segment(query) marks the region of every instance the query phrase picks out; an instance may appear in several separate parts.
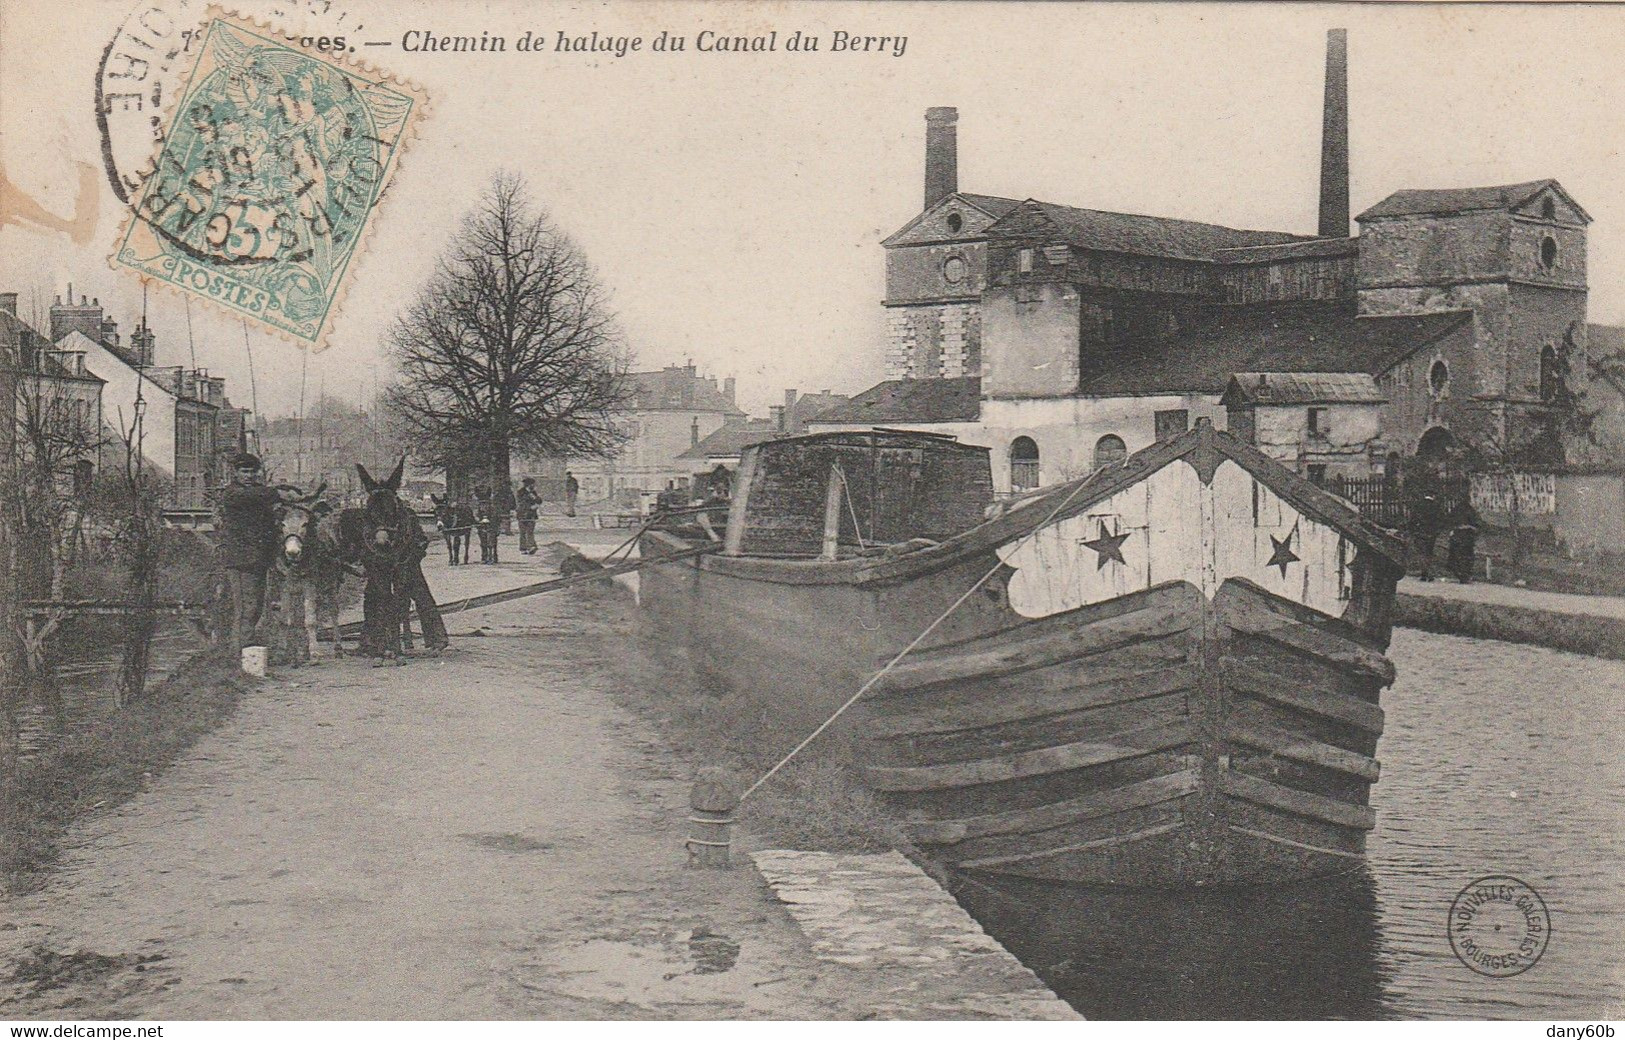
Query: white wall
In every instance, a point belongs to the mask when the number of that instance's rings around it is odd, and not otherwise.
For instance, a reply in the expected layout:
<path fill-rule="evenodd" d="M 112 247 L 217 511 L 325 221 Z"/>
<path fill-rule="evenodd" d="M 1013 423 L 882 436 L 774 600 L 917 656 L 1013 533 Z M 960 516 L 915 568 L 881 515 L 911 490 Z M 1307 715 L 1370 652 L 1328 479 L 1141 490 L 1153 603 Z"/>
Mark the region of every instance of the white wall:
<path fill-rule="evenodd" d="M 1191 426 L 1202 416 L 1211 419 L 1217 429 L 1226 428 L 1226 412 L 1213 395 L 1161 395 L 1157 396 L 1095 398 L 984 399 L 981 403 L 981 421 L 928 423 L 886 422 L 884 427 L 951 435 L 966 443 L 990 448 L 994 489 L 1001 493 L 1010 491 L 1010 445 L 1019 436 L 1031 437 L 1039 447 L 1040 484 L 1049 486 L 1092 473 L 1095 444 L 1109 434 L 1122 438 L 1130 454 L 1155 442 L 1154 412 L 1186 408 Z M 814 422 L 808 424 L 808 433 L 871 429 L 872 424 Z"/>
<path fill-rule="evenodd" d="M 145 378 L 102 345 L 75 331 L 64 337 L 56 349 L 84 352 L 86 371 L 106 381 L 102 394 L 102 417 L 107 426 L 120 436 L 124 436 L 133 421 L 138 382 Z M 176 399 L 151 379 L 146 379 L 141 395 L 146 407 L 143 429 L 143 453 L 148 461 L 172 478 L 175 471 Z"/>

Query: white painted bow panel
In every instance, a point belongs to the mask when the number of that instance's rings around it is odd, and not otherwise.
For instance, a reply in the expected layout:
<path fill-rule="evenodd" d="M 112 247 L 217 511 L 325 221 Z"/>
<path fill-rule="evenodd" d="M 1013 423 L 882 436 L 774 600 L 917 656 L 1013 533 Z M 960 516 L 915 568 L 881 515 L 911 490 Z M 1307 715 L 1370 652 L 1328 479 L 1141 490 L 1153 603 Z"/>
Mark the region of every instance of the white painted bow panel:
<path fill-rule="evenodd" d="M 1193 466 L 1179 459 L 1076 516 L 1048 525 L 1026 540 L 1015 540 L 999 548 L 1000 559 L 1016 570 L 1007 587 L 1011 608 L 1024 617 L 1039 618 L 1098 603 L 1173 580 L 1189 581 L 1210 598 L 1229 577 L 1246 578 L 1271 592 L 1332 616 L 1341 615 L 1349 598 L 1356 547 L 1339 530 L 1303 515 L 1241 467 L 1226 458 L 1218 467 L 1210 484 L 1203 484 Z"/>

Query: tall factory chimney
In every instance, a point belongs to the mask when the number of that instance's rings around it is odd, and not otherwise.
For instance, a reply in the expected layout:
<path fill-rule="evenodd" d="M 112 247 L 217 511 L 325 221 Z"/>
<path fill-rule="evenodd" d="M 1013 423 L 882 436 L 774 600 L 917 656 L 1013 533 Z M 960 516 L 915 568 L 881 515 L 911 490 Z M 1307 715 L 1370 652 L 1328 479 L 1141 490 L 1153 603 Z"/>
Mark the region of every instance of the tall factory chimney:
<path fill-rule="evenodd" d="M 1319 236 L 1325 238 L 1347 238 L 1350 233 L 1350 191 L 1349 156 L 1347 29 L 1337 28 L 1328 31 L 1327 40 L 1319 210 Z"/>
<path fill-rule="evenodd" d="M 946 196 L 957 192 L 957 109 L 953 107 L 932 107 L 926 111 L 926 152 L 924 190 L 924 206 L 928 208 Z"/>

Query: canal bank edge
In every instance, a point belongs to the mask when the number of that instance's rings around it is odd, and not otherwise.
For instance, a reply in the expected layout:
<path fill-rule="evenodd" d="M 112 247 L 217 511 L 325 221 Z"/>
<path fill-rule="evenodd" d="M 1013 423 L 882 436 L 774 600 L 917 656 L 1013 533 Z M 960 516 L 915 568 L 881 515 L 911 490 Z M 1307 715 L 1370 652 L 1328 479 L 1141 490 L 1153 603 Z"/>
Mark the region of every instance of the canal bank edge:
<path fill-rule="evenodd" d="M 784 903 L 820 959 L 870 974 L 883 995 L 870 1009 L 872 1017 L 884 1019 L 975 1019 L 1009 1021 L 1070 1021 L 1082 1018 L 992 937 L 933 879 L 900 853 L 854 854 L 765 849 L 750 855 L 776 897 Z"/>
<path fill-rule="evenodd" d="M 1433 596 L 1399 593 L 1395 599 L 1394 624 L 1435 633 L 1541 646 L 1569 652 L 1617 660 L 1625 659 L 1625 619 Z"/>

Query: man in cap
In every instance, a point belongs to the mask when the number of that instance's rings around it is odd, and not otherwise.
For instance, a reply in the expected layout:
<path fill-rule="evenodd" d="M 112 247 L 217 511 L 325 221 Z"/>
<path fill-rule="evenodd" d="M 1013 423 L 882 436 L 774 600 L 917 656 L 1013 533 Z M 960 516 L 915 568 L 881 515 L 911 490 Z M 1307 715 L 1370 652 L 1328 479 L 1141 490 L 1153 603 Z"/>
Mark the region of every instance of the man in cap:
<path fill-rule="evenodd" d="M 263 613 L 267 570 L 273 561 L 278 537 L 277 513 L 282 503 L 278 491 L 265 485 L 260 458 L 243 451 L 232 458 L 233 476 L 221 495 L 221 528 L 219 549 L 231 600 L 232 641 L 236 649 L 257 644 L 259 626 Z"/>
<path fill-rule="evenodd" d="M 519 532 L 520 552 L 524 554 L 534 554 L 537 550 L 535 533 L 539 512 L 540 496 L 535 486 L 535 480 L 531 477 L 524 477 L 520 491 L 517 494 L 517 516 Z"/>

